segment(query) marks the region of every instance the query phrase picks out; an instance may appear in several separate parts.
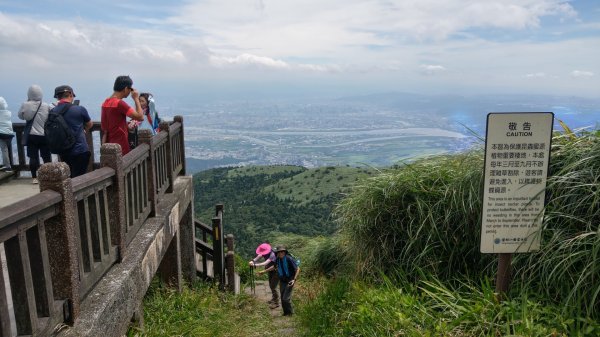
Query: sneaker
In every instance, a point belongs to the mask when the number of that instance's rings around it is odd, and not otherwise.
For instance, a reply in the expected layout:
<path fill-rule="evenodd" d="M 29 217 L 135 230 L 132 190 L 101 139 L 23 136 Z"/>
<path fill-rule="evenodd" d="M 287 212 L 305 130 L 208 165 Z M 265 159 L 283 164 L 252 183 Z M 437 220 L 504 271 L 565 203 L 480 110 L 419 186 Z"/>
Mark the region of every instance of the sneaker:
<path fill-rule="evenodd" d="M 280 305 L 277 303 L 271 303 L 269 307 L 270 309 L 274 309 L 279 307 Z"/>
<path fill-rule="evenodd" d="M 32 184 L 38 184 L 39 182 L 37 178 L 33 178 L 32 180 Z"/>
<path fill-rule="evenodd" d="M 9 173 L 13 173 L 12 169 L 9 167 L 2 167 L 1 169 L 0 167 L 0 171 Z"/>

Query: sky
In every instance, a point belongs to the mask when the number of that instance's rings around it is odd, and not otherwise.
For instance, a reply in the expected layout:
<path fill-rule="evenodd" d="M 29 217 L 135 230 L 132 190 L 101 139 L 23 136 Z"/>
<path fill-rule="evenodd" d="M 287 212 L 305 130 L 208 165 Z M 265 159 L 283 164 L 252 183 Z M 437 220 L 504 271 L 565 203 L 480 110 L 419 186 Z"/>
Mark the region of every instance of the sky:
<path fill-rule="evenodd" d="M 544 94 L 600 98 L 600 1 L 596 0 L 184 0 L 165 1 L 147 0 L 124 1 L 70 0 L 26 1 L 0 0 L 0 96 L 22 100 L 30 83 L 40 84 L 50 100 L 53 87 L 62 84 L 71 84 L 82 98 L 94 103 L 111 94 L 115 76 L 129 74 L 139 90 L 149 90 L 172 100 L 185 99 L 192 101 L 217 98 L 338 96 L 398 91 L 431 94 Z"/>

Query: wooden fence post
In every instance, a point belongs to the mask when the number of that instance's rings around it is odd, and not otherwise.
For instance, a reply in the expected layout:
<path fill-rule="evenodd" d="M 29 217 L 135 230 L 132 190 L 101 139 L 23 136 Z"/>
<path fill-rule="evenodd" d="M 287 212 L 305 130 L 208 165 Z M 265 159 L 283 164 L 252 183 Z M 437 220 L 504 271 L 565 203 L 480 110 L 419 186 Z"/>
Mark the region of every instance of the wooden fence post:
<path fill-rule="evenodd" d="M 46 232 L 47 249 L 51 272 L 53 290 L 55 298 L 66 300 L 65 311 L 65 322 L 72 324 L 80 314 L 80 274 L 78 256 L 80 245 L 76 224 L 77 215 L 70 174 L 70 170 L 66 162 L 53 163 L 43 164 L 38 171 L 38 175 L 41 191 L 53 190 L 61 194 L 62 198 L 59 215 L 56 222 L 49 222 L 45 228 Z"/>
<path fill-rule="evenodd" d="M 181 125 L 180 135 L 179 142 L 181 159 L 182 165 L 182 169 L 180 173 L 180 175 L 185 175 L 186 173 L 185 149 L 184 132 L 184 130 L 183 117 L 179 115 L 178 115 L 174 117 L 174 121 L 180 123 Z"/>
<path fill-rule="evenodd" d="M 234 237 L 231 233 L 226 236 L 227 250 L 226 260 L 227 282 L 227 287 L 230 292 L 235 292 L 235 274 L 234 241 Z"/>
<path fill-rule="evenodd" d="M 147 173 L 147 182 L 149 197 L 151 208 L 151 212 L 149 216 L 156 216 L 157 200 L 156 173 L 156 169 L 154 165 L 155 161 L 155 155 L 154 146 L 152 142 L 152 134 L 150 130 L 140 130 L 138 134 L 138 139 L 140 144 L 143 143 L 149 145 L 149 163 Z"/>
<path fill-rule="evenodd" d="M 169 182 L 169 186 L 166 191 L 166 193 L 173 193 L 173 186 L 174 182 L 173 171 L 172 148 L 171 149 L 172 141 L 172 136 L 170 132 L 170 124 L 167 122 L 161 122 L 159 126 L 161 132 L 166 131 L 168 136 L 167 139 L 166 153 L 167 163 L 167 175 Z"/>
<path fill-rule="evenodd" d="M 507 293 L 509 289 L 511 278 L 511 267 L 512 253 L 499 253 L 498 256 L 498 268 L 496 280 L 496 290 L 497 296 L 499 300 L 504 300 Z"/>
<path fill-rule="evenodd" d="M 126 212 L 124 172 L 121 148 L 119 144 L 107 143 L 101 146 L 101 167 L 111 167 L 115 172 L 112 188 L 109 189 L 108 198 L 110 202 L 109 222 L 111 227 L 111 238 L 112 244 L 117 246 L 119 250 L 118 262 L 122 261 L 126 253 Z"/>
<path fill-rule="evenodd" d="M 227 283 L 227 290 L 234 292 L 235 290 L 235 267 L 234 254 L 233 250 L 227 251 L 226 260 Z"/>
<path fill-rule="evenodd" d="M 223 245 L 222 234 L 221 217 L 212 217 L 213 235 L 213 264 L 214 272 L 213 270 L 214 279 L 218 281 L 220 289 L 223 289 L 224 283 L 224 269 L 223 262 L 224 258 L 223 253 Z"/>

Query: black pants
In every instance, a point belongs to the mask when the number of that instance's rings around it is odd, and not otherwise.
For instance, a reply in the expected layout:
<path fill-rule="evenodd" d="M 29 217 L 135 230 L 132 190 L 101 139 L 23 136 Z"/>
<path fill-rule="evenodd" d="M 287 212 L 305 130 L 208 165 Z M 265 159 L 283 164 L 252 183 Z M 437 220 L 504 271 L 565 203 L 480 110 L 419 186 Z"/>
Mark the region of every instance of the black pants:
<path fill-rule="evenodd" d="M 73 178 L 87 173 L 87 170 L 91 153 L 89 151 L 87 152 L 75 155 L 61 155 L 62 160 L 67 163 L 70 169 L 71 173 L 71 178 Z"/>
<path fill-rule="evenodd" d="M 34 135 L 30 134 L 28 139 L 27 150 L 27 155 L 29 158 L 29 164 L 32 177 L 35 178 L 37 177 L 37 171 L 40 165 L 40 154 L 45 164 L 51 162 L 51 154 L 44 136 Z"/>
<path fill-rule="evenodd" d="M 280 280 L 279 286 L 280 284 L 281 303 L 284 315 L 292 315 L 294 312 L 291 301 L 291 298 L 293 290 L 293 286 L 289 286 L 287 282 Z"/>
<path fill-rule="evenodd" d="M 271 290 L 272 294 L 272 298 L 271 301 L 278 304 L 279 302 L 279 294 L 277 288 L 278 282 L 279 284 L 279 279 L 278 274 L 276 270 L 275 270 L 268 272 L 269 286 Z"/>

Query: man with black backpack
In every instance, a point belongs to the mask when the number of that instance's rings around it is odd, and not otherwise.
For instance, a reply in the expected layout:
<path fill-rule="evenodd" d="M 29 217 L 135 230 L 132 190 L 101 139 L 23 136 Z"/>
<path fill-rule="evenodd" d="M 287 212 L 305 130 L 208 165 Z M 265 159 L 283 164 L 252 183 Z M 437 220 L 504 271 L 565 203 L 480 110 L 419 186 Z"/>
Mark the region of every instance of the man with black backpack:
<path fill-rule="evenodd" d="M 72 178 L 85 174 L 89 163 L 90 153 L 85 136 L 85 132 L 91 128 L 93 124 L 86 109 L 81 106 L 73 104 L 75 94 L 72 88 L 67 85 L 62 85 L 55 88 L 55 92 L 54 96 L 58 101 L 57 105 L 51 110 L 45 125 L 45 133 L 51 153 L 59 154 L 62 160 L 67 163 L 70 169 Z"/>

